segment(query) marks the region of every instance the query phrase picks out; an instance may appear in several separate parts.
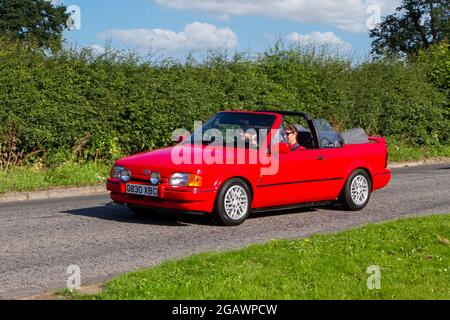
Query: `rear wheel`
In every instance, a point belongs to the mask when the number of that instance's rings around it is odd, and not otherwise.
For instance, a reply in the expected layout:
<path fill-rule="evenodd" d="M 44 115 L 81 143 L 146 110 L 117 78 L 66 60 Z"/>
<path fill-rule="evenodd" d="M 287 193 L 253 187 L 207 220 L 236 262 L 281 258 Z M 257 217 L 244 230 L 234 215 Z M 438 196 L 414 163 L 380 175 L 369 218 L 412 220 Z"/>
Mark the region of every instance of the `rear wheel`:
<path fill-rule="evenodd" d="M 222 225 L 229 226 L 236 226 L 242 224 L 249 216 L 251 209 L 252 198 L 250 189 L 245 182 L 240 179 L 231 179 L 222 186 L 217 197 L 214 215 L 215 221 Z"/>
<path fill-rule="evenodd" d="M 366 207 L 370 199 L 371 194 L 372 186 L 371 180 L 368 174 L 365 170 L 359 169 L 352 173 L 352 174 L 346 183 L 339 199 L 341 204 L 346 210 L 353 211 L 360 211 Z"/>

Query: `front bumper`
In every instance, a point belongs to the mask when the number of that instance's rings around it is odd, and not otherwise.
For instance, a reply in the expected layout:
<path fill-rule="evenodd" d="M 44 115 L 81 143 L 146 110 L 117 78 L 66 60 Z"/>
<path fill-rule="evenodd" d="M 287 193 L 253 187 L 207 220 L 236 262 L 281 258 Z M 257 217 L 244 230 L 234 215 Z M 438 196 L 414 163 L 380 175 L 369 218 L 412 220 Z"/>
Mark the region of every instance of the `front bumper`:
<path fill-rule="evenodd" d="M 115 202 L 126 205 L 158 209 L 179 211 L 193 213 L 211 213 L 213 210 L 217 191 L 213 188 L 191 188 L 171 187 L 165 184 L 158 185 L 158 196 L 157 198 L 127 194 L 126 191 L 126 185 L 127 184 L 115 179 L 108 179 L 106 186 L 107 190 L 111 192 L 111 197 Z M 136 184 L 136 181 L 131 183 Z"/>

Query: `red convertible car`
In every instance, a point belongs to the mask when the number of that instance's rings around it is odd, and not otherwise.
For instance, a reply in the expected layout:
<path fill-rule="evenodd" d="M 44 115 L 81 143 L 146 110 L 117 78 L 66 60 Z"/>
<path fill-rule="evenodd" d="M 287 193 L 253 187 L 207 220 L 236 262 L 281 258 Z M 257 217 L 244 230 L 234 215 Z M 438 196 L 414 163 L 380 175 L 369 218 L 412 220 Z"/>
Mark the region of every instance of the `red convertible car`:
<path fill-rule="evenodd" d="M 114 202 L 126 206 L 139 215 L 161 210 L 176 211 L 192 214 L 209 214 L 220 224 L 234 226 L 243 223 L 252 212 L 277 210 L 340 203 L 345 210 L 358 211 L 366 207 L 373 192 L 386 186 L 392 177 L 388 165 L 388 152 L 385 139 L 378 137 L 368 137 L 362 129 L 356 129 L 343 133 L 337 133 L 324 119 L 314 119 L 305 113 L 272 111 L 250 112 L 230 111 L 217 114 L 190 136 L 182 136 L 174 146 L 125 158 L 116 162 L 106 183 Z"/>

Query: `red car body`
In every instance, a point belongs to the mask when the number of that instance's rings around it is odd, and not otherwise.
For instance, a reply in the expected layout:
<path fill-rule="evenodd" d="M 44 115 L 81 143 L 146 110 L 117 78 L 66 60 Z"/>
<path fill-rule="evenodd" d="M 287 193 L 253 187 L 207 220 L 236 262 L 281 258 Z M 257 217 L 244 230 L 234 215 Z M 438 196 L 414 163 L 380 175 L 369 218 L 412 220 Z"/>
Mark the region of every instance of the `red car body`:
<path fill-rule="evenodd" d="M 371 193 L 386 186 L 391 178 L 391 171 L 387 168 L 388 154 L 385 138 L 369 137 L 371 143 L 365 144 L 345 145 L 339 148 L 320 148 L 290 152 L 279 152 L 279 169 L 276 175 L 261 176 L 261 164 L 174 164 L 171 157 L 174 146 L 125 158 L 118 161 L 114 165 L 126 168 L 131 171 L 131 178 L 129 183 L 149 185 L 149 172 L 159 171 L 161 177 L 158 186 L 158 197 L 149 197 L 127 194 L 126 189 L 127 183 L 115 178 L 108 179 L 107 188 L 111 193 L 111 198 L 117 203 L 134 207 L 175 210 L 188 213 L 212 213 L 215 209 L 215 205 L 219 190 L 230 179 L 239 178 L 247 184 L 251 192 L 251 211 L 268 210 L 284 207 L 308 205 L 336 201 L 352 173 L 359 169 L 366 171 L 371 181 Z M 169 185 L 169 178 L 176 172 L 190 173 L 202 177 L 201 187 L 177 187 Z M 276 118 L 271 129 L 275 130 L 283 124 L 282 114 L 267 112 L 256 113 L 251 114 L 270 114 Z M 205 152 L 206 145 L 187 145 L 181 148 L 190 148 L 193 155 Z M 225 147 L 215 149 L 215 152 L 237 152 Z M 247 157 L 256 150 L 246 149 Z M 267 152 L 267 157 L 274 156 Z"/>

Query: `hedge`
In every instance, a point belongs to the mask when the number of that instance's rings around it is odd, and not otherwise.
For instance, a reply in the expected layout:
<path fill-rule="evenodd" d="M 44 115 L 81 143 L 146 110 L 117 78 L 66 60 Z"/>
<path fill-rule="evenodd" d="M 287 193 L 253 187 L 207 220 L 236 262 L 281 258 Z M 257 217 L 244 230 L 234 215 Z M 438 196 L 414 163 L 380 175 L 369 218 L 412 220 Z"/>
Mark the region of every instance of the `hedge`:
<path fill-rule="evenodd" d="M 288 47 L 277 45 L 261 54 L 229 54 L 225 52 L 210 52 L 204 60 L 197 61 L 191 57 L 181 62 L 166 59 L 142 61 L 133 54 L 125 54 L 109 48 L 104 55 L 97 56 L 87 49 L 79 50 L 66 49 L 52 54 L 3 40 L 0 43 L 0 129 L 3 165 L 12 156 L 30 162 L 60 163 L 69 160 L 94 160 L 108 161 L 124 155 L 169 145 L 172 131 L 178 128 L 192 129 L 194 120 L 204 121 L 218 111 L 236 109 L 242 110 L 277 109 L 306 111 L 317 117 L 325 117 L 341 130 L 354 127 L 363 127 L 370 133 L 395 138 L 412 145 L 431 145 L 448 144 L 450 139 L 448 93 L 441 77 L 449 78 L 448 48 L 443 57 L 447 63 L 439 73 L 431 67 L 425 54 L 419 62 L 391 61 L 367 61 L 357 64 L 350 59 L 328 54 L 318 53 L 311 49 Z M 437 86 L 434 76 L 441 74 Z"/>

